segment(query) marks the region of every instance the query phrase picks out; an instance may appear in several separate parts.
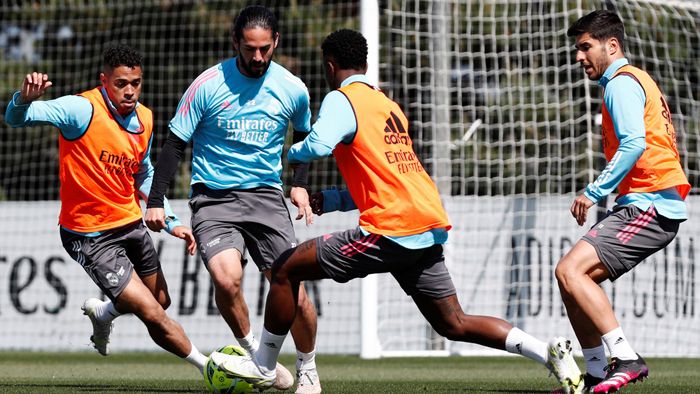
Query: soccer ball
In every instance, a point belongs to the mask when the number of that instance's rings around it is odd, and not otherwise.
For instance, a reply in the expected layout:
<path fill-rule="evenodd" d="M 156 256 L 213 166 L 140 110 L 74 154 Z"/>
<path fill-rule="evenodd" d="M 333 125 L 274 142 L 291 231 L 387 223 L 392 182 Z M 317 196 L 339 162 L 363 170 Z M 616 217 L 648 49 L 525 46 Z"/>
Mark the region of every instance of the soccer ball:
<path fill-rule="evenodd" d="M 205 366 L 204 373 L 204 380 L 206 385 L 210 392 L 216 393 L 239 394 L 247 394 L 253 391 L 252 385 L 240 379 L 227 377 L 225 373 L 219 369 L 210 357 Z M 215 351 L 236 356 L 246 356 L 247 352 L 239 346 L 229 345 L 220 348 Z"/>

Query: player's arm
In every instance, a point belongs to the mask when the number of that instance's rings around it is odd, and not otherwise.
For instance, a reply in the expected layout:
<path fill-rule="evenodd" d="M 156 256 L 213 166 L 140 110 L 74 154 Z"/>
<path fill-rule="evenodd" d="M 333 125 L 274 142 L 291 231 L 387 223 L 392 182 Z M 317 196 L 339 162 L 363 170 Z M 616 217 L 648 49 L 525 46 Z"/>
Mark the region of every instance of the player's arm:
<path fill-rule="evenodd" d="M 346 212 L 357 209 L 357 208 L 348 190 L 346 189 L 339 189 L 335 188 L 328 189 L 312 194 L 310 199 L 311 201 L 311 206 L 314 214 L 321 215 L 325 213 L 336 211 Z"/>
<path fill-rule="evenodd" d="M 310 163 L 296 163 L 293 168 L 293 176 L 292 187 L 299 187 L 307 189 L 309 186 L 309 181 Z M 294 130 L 293 137 L 293 145 L 303 141 L 308 135 L 308 132 L 305 132 Z"/>
<path fill-rule="evenodd" d="M 166 227 L 165 196 L 174 177 L 187 145 L 202 117 L 207 101 L 204 84 L 201 74 L 190 86 L 180 100 L 176 113 L 169 123 L 169 133 L 160 153 L 158 161 L 155 167 L 152 184 L 147 204 L 146 223 L 150 230 L 158 231 Z"/>
<path fill-rule="evenodd" d="M 336 145 L 342 142 L 347 143 L 351 142 L 357 128 L 357 124 L 351 104 L 343 94 L 337 91 L 331 91 L 323 100 L 317 120 L 314 124 L 310 133 L 302 142 L 295 143 L 289 150 L 287 159 L 291 163 L 308 163 L 314 160 L 331 155 Z"/>
<path fill-rule="evenodd" d="M 299 163 L 291 165 L 293 170 L 293 176 L 292 187 L 290 191 L 290 201 L 299 209 L 296 218 L 294 219 L 299 220 L 305 217 L 307 226 L 313 223 L 313 211 L 310 204 L 310 198 L 308 194 L 310 163 Z M 293 137 L 293 143 L 301 142 L 309 133 L 294 130 Z"/>
<path fill-rule="evenodd" d="M 47 74 L 33 72 L 25 76 L 20 90 L 15 93 L 9 103 L 5 113 L 5 120 L 12 127 L 19 127 L 43 125 L 51 125 L 57 127 L 65 138 L 71 140 L 78 138 L 83 134 L 89 125 L 92 115 L 92 106 L 88 100 L 79 96 L 64 96 L 53 100 L 37 101 L 52 85 Z"/>
<path fill-rule="evenodd" d="M 579 225 L 585 223 L 587 210 L 593 205 L 616 189 L 619 184 L 634 166 L 646 149 L 646 132 L 644 122 L 644 109 L 646 97 L 643 89 L 640 84 L 630 77 L 623 75 L 615 78 L 607 84 L 604 97 L 605 104 L 609 111 L 616 135 L 620 143 L 616 152 L 595 181 L 587 186 L 583 194 L 577 197 L 571 208 L 572 215 L 576 218 Z"/>
<path fill-rule="evenodd" d="M 146 221 L 147 225 L 151 230 L 156 231 L 169 227 L 168 218 L 171 216 L 168 211 L 169 205 L 165 196 L 173 179 L 185 150 L 187 143 L 170 131 L 161 151 L 158 162 L 154 169 L 152 165 L 151 184 L 149 188 L 149 192 L 146 196 L 147 206 Z"/>
<path fill-rule="evenodd" d="M 313 215 L 308 194 L 310 163 L 299 163 L 290 165 L 293 169 L 293 177 L 292 186 L 290 192 L 290 200 L 298 209 L 296 220 L 304 218 L 307 226 L 313 223 Z M 300 85 L 304 89 L 297 92 L 296 99 L 295 110 L 290 120 L 294 127 L 293 138 L 293 145 L 304 140 L 311 128 L 311 121 L 310 100 L 308 92 L 305 85 L 299 80 Z"/>
<path fill-rule="evenodd" d="M 162 227 L 170 234 L 185 241 L 190 255 L 194 255 L 196 248 L 196 243 L 192 231 L 189 227 L 183 225 L 172 209 L 168 201 L 164 196 L 165 192 L 162 192 L 161 196 L 162 206 L 161 208 L 163 212 L 162 219 L 163 226 L 153 231 L 159 231 Z M 151 146 L 149 142 L 149 148 L 147 153 L 139 168 L 139 171 L 134 176 L 137 191 L 141 199 L 145 201 L 150 201 L 150 196 L 153 192 L 153 188 L 155 171 L 150 159 L 150 154 Z M 152 225 L 148 225 L 148 209 L 147 211 L 147 224 L 151 229 Z"/>

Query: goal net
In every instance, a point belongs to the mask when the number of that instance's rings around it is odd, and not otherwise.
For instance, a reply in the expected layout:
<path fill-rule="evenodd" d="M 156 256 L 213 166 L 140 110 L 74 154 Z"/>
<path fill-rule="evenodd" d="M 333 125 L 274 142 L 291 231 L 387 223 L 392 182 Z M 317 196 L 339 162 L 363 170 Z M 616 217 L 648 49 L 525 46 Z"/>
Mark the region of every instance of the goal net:
<path fill-rule="evenodd" d="M 565 37 L 569 24 L 592 10 L 614 5 L 626 25 L 626 53 L 631 62 L 655 76 L 669 101 L 684 167 L 693 185 L 699 183 L 700 7 L 696 1 L 629 0 L 609 2 L 582 0 L 454 0 L 367 2 L 346 1 L 262 2 L 277 12 L 282 36 L 275 60 L 299 76 L 308 86 L 315 115 L 326 92 L 319 46 L 326 34 L 341 27 L 360 29 L 362 11 L 377 8 L 378 42 L 370 42 L 380 87 L 401 105 L 409 119 L 415 149 L 439 188 L 453 226 L 444 254 L 465 313 L 502 317 L 543 340 L 559 334 L 573 338 L 554 278 L 555 263 L 614 201 L 603 201 L 584 227 L 578 227 L 567 211 L 574 198 L 604 168 L 599 129 L 601 89 L 574 63 L 573 39 Z M 143 103 L 153 109 L 155 117 L 153 159 L 157 161 L 168 123 L 183 92 L 200 72 L 233 54 L 229 36 L 232 19 L 248 1 L 144 1 L 124 0 L 100 2 L 3 2 L 0 6 L 0 69 L 4 77 L 0 85 L 0 114 L 28 71 L 47 71 L 54 85 L 44 99 L 80 92 L 98 85 L 102 50 L 107 43 L 122 40 L 145 54 Z M 62 249 L 56 225 L 58 210 L 58 132 L 47 126 L 13 129 L 0 121 L 0 287 L 0 349 L 88 350 L 89 325 L 78 309 L 86 297 L 100 296 L 99 290 Z M 436 334 L 389 274 L 340 285 L 328 280 L 306 284 L 319 313 L 318 353 L 361 353 L 366 357 L 404 355 L 501 354 L 482 347 L 448 341 Z M 646 355 L 700 355 L 700 296 L 694 288 L 700 276 L 695 264 L 695 236 L 699 229 L 694 192 L 689 198 L 691 215 L 672 244 L 613 285 L 605 284 L 621 323 L 636 349 Z M 209 276 L 198 258 L 186 257 L 180 240 L 155 234 L 173 303 L 167 313 L 180 322 L 200 349 L 212 349 L 235 341 L 215 308 Z M 114 350 L 158 350 L 136 318 L 124 316 L 116 322 L 111 345 Z M 245 273 L 244 286 L 256 335 L 260 332 L 267 285 L 251 264 Z M 298 240 L 357 225 L 357 212 L 322 215 L 312 227 L 296 226 Z M 187 193 L 190 167 L 188 151 L 170 193 L 175 211 L 188 223 Z M 312 165 L 313 190 L 343 184 L 332 158 Z M 292 340 L 286 341 L 284 352 L 293 352 Z"/>
<path fill-rule="evenodd" d="M 573 199 L 605 166 L 600 136 L 601 87 L 587 79 L 574 57 L 573 39 L 565 36 L 571 23 L 592 10 L 615 6 L 626 27 L 625 52 L 631 63 L 648 71 L 657 80 L 669 101 L 684 166 L 693 185 L 698 181 L 699 88 L 700 4 L 692 1 L 495 1 L 398 1 L 382 10 L 380 63 L 383 88 L 403 105 L 411 123 L 416 149 L 442 191 L 453 227 L 445 253 L 463 307 L 467 313 L 500 316 L 543 340 L 559 334 L 574 337 L 567 320 L 553 273 L 557 261 L 613 203 L 613 198 L 602 202 L 584 227 L 578 227 L 568 211 Z M 662 355 L 698 354 L 698 327 L 695 255 L 694 196 L 689 200 L 693 217 L 683 225 L 675 242 L 614 284 L 602 286 L 611 297 L 619 320 L 639 352 Z M 407 349 L 433 349 L 436 354 L 492 352 L 482 347 L 447 341 L 435 336 L 400 290 L 390 284 L 390 278 L 380 279 L 378 334 L 383 351 L 401 353 Z"/>

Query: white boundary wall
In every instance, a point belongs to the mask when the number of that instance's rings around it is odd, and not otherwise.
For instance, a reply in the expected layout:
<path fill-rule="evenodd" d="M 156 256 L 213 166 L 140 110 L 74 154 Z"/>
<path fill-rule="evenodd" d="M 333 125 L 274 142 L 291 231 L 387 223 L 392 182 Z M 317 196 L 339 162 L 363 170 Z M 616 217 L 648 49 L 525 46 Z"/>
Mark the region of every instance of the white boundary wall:
<path fill-rule="evenodd" d="M 576 226 L 568 211 L 572 198 L 564 196 L 524 200 L 515 198 L 461 197 L 446 198 L 445 205 L 454 228 L 445 251 L 448 267 L 458 288 L 458 295 L 466 313 L 492 315 L 505 318 L 542 339 L 555 335 L 574 336 L 566 320 L 552 270 L 559 257 L 587 230 Z M 60 351 L 89 351 L 90 324 L 79 309 L 85 297 L 99 297 L 100 293 L 79 265 L 71 260 L 61 247 L 56 220 L 59 202 L 1 202 L 0 210 L 0 350 L 21 349 Z M 679 235 L 669 247 L 612 286 L 605 284 L 606 291 L 614 297 L 614 306 L 629 338 L 640 353 L 651 356 L 700 356 L 700 293 L 695 289 L 700 277 L 695 261 L 699 217 L 695 211 L 683 226 Z M 199 260 L 185 256 L 183 242 L 167 235 L 155 234 L 172 299 L 168 313 L 182 324 L 197 346 L 206 351 L 234 341 L 213 302 L 208 274 Z M 455 343 L 427 344 L 425 321 L 389 275 L 378 277 L 378 320 L 381 354 L 420 354 L 426 350 L 442 350 L 442 354 L 502 354 L 481 347 Z M 320 311 L 317 349 L 321 353 L 361 353 L 360 280 L 341 285 L 326 280 L 308 284 L 311 295 Z M 156 349 L 142 324 L 132 316 L 123 316 L 116 321 L 111 347 L 116 351 Z M 309 227 L 296 222 L 297 238 L 302 240 L 331 231 L 353 227 L 357 222 L 357 212 L 325 214 Z M 262 326 L 262 309 L 267 288 L 252 264 L 246 269 L 244 286 L 256 335 Z M 185 201 L 173 201 L 174 210 L 187 222 L 189 215 Z M 293 352 L 292 341 L 287 339 L 284 352 Z M 697 197 L 689 197 L 689 207 L 700 201 Z"/>

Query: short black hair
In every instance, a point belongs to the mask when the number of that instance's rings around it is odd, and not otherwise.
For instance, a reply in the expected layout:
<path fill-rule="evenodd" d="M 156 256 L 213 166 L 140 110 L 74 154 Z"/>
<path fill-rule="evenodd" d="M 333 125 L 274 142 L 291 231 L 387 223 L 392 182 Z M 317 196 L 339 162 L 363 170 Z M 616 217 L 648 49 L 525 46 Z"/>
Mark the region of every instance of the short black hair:
<path fill-rule="evenodd" d="M 625 38 L 624 26 L 619 16 L 614 11 L 608 10 L 596 10 L 584 16 L 573 23 L 567 32 L 567 36 L 572 37 L 576 37 L 582 34 L 587 33 L 596 40 L 603 41 L 613 37 L 617 39 L 620 44 L 620 47 L 624 49 L 624 36 Z"/>
<path fill-rule="evenodd" d="M 279 33 L 279 26 L 278 21 L 274 13 L 269 9 L 260 5 L 250 5 L 241 10 L 239 14 L 236 18 L 232 30 L 232 36 L 236 41 L 240 41 L 243 37 L 243 30 L 254 28 L 260 28 L 271 31 L 274 38 Z"/>
<path fill-rule="evenodd" d="M 337 62 L 341 69 L 347 70 L 351 69 L 356 70 L 360 70 L 367 66 L 368 45 L 366 40 L 360 32 L 348 29 L 340 29 L 328 35 L 324 40 L 321 46 L 324 57 L 331 57 Z"/>
<path fill-rule="evenodd" d="M 130 68 L 140 67 L 142 66 L 143 58 L 140 53 L 128 45 L 121 43 L 115 43 L 107 46 L 103 53 L 103 68 L 112 70 L 121 66 L 126 66 Z"/>

